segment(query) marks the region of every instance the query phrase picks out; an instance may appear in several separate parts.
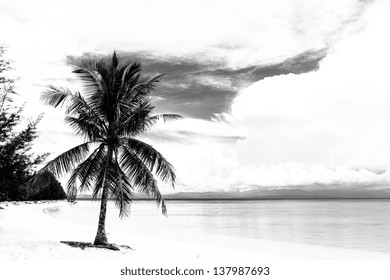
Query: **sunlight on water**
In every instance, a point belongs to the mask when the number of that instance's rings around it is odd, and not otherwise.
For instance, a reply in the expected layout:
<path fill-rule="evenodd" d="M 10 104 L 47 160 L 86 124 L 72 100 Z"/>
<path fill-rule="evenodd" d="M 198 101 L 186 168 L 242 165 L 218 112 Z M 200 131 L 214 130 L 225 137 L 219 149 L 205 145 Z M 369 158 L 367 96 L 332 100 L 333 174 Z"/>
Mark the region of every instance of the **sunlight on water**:
<path fill-rule="evenodd" d="M 161 232 L 162 237 L 177 234 L 183 235 L 187 233 L 214 234 L 248 238 L 321 245 L 375 251 L 390 252 L 390 200 L 326 200 L 316 201 L 300 200 L 298 201 L 277 200 L 273 201 L 168 201 L 168 218 L 162 216 L 153 201 L 135 201 L 132 206 L 130 217 L 122 220 L 118 218 L 119 212 L 111 201 L 107 216 L 107 231 L 132 232 L 145 235 L 154 235 Z M 70 207 L 58 208 L 47 213 L 59 219 L 82 225 L 96 226 L 99 212 L 99 202 L 81 201 Z"/>

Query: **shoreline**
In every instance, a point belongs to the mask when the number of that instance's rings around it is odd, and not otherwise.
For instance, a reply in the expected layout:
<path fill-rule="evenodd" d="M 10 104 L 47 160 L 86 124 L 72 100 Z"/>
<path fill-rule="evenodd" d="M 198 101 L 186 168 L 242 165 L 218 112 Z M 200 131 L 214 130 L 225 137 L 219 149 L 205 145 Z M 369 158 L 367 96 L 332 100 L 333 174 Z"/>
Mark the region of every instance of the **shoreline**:
<path fill-rule="evenodd" d="M 361 201 L 368 200 L 366 201 L 375 200 L 390 200 L 390 197 L 383 197 L 379 198 L 373 197 L 355 197 L 357 198 L 351 197 L 315 197 L 273 197 L 251 198 L 247 197 L 243 198 L 223 198 L 225 197 L 217 198 L 186 198 L 164 197 L 164 201 L 280 201 L 328 201 L 326 200 L 332 201 L 345 200 L 349 201 L 354 200 Z M 154 198 L 140 198 L 135 197 L 131 199 L 134 201 L 154 201 Z M 91 198 L 77 198 L 76 201 L 96 201 L 95 199 Z M 108 201 L 114 201 L 116 200 L 108 197 Z"/>
<path fill-rule="evenodd" d="M 83 259 L 88 260 L 119 259 L 127 259 L 142 260 L 159 259 L 181 261 L 205 261 L 213 259 L 224 260 L 251 260 L 259 258 L 293 260 L 390 260 L 390 254 L 385 253 L 302 244 L 226 236 L 210 234 L 186 233 L 179 232 L 175 234 L 170 233 L 169 238 L 162 238 L 159 233 L 151 233 L 147 236 L 143 236 L 134 232 L 112 231 L 108 237 L 110 242 L 120 245 L 127 245 L 134 249 L 123 250 L 114 252 L 108 250 L 88 248 L 84 250 L 73 248 L 59 242 L 62 241 L 73 241 L 92 242 L 97 228 L 61 220 L 46 213 L 50 208 L 61 207 L 69 207 L 68 202 L 64 201 L 46 201 L 44 202 L 0 202 L 0 219 L 0 259 L 11 260 L 19 260 L 23 259 L 32 260 L 64 260 Z"/>

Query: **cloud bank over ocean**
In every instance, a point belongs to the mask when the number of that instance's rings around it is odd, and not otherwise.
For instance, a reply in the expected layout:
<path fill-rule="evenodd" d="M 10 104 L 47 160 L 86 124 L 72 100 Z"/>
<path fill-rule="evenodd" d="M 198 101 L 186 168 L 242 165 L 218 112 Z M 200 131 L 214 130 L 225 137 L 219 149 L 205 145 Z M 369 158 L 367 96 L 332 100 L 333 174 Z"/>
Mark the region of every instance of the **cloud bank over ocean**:
<path fill-rule="evenodd" d="M 200 142 L 188 158 L 199 157 L 195 162 L 202 162 L 202 166 L 194 166 L 183 158 L 177 160 L 177 166 L 188 165 L 184 170 L 192 170 L 179 178 L 188 186 L 204 186 L 205 190 L 211 185 L 220 189 L 238 188 L 253 185 L 264 187 L 322 184 L 322 188 L 333 184 L 352 185 L 357 189 L 367 183 L 384 188 L 390 187 L 390 133 L 387 128 L 390 120 L 389 100 L 390 86 L 387 82 L 390 41 L 384 39 L 386 28 L 390 23 L 385 12 L 390 8 L 387 3 L 378 1 L 369 6 L 356 25 L 349 34 L 330 47 L 325 58 L 320 61 L 318 70 L 300 74 L 280 75 L 263 79 L 242 90 L 232 103 L 231 112 L 223 115 L 242 136 L 234 143 L 215 141 Z M 227 125 L 216 118 L 215 124 Z"/>

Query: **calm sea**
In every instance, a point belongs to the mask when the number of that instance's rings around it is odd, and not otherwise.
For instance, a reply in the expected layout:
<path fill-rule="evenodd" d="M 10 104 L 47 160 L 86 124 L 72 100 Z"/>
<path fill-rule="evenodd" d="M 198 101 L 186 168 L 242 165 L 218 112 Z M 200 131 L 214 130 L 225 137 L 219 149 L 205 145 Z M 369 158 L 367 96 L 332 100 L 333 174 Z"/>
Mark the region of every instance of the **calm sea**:
<path fill-rule="evenodd" d="M 130 216 L 122 220 L 118 218 L 118 210 L 114 207 L 114 203 L 110 202 L 107 219 L 107 229 L 134 232 L 138 234 L 153 235 L 157 232 L 167 233 L 172 232 L 184 234 L 187 232 L 203 234 L 215 234 L 246 238 L 312 244 L 390 253 L 390 200 L 274 200 L 270 201 L 167 201 L 168 211 L 168 218 L 162 216 L 153 201 L 133 201 Z M 99 208 L 99 203 L 88 201 L 81 201 L 70 207 L 60 207 L 48 212 L 52 216 L 71 222 L 96 226 Z"/>

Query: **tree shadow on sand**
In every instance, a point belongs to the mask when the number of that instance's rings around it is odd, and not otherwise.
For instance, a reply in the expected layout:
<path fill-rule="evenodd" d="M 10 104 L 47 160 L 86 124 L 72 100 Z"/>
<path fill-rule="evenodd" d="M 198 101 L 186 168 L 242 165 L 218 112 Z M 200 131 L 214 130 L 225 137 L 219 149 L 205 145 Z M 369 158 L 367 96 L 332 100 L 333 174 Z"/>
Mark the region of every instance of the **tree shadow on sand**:
<path fill-rule="evenodd" d="M 124 245 L 110 244 L 100 245 L 96 245 L 90 242 L 86 242 L 66 241 L 59 241 L 62 243 L 68 245 L 72 247 L 80 248 L 83 250 L 86 248 L 93 248 L 106 249 L 110 250 L 119 251 L 122 249 L 129 250 L 133 250 L 130 246 Z"/>

